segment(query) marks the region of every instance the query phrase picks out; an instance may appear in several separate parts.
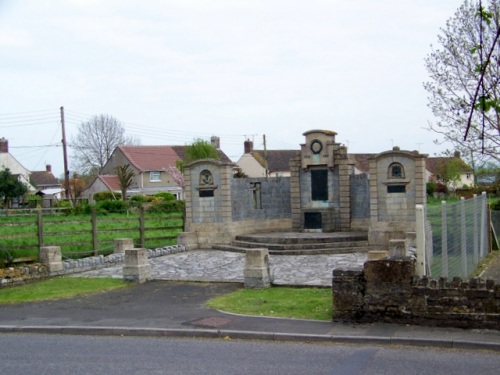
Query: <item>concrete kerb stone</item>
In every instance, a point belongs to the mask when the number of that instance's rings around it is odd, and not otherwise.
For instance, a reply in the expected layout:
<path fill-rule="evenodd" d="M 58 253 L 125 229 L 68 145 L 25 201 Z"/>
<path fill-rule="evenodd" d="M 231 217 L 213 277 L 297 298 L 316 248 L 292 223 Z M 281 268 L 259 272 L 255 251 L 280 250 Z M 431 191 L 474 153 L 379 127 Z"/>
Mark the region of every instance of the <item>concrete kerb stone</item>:
<path fill-rule="evenodd" d="M 320 335 L 285 333 L 230 330 L 194 329 L 148 328 L 107 327 L 85 326 L 0 326 L 0 333 L 22 333 L 45 334 L 84 335 L 117 336 L 162 337 L 232 339 L 248 339 L 268 341 L 291 341 L 316 342 L 338 344 L 385 345 L 428 346 L 446 348 L 452 348 L 472 350 L 488 350 L 500 352 L 500 343 L 459 340 L 410 338 L 401 338 L 374 336 L 356 336 Z"/>

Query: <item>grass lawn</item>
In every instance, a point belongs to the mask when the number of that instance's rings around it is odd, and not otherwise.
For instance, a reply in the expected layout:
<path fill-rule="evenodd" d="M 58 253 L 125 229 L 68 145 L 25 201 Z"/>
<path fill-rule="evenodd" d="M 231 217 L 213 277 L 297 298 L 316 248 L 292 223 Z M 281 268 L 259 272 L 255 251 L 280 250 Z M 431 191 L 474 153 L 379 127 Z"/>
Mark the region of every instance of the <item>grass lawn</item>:
<path fill-rule="evenodd" d="M 242 289 L 232 293 L 213 299 L 208 302 L 208 306 L 215 309 L 227 312 L 241 314 L 262 316 L 317 320 L 331 320 L 332 316 L 332 293 L 331 288 L 304 288 L 282 287 L 272 287 L 267 289 Z"/>
<path fill-rule="evenodd" d="M 79 295 L 95 293 L 125 287 L 129 284 L 120 279 L 104 278 L 83 278 L 61 277 L 56 277 L 41 281 L 19 286 L 0 288 L 0 304 L 15 303 L 57 299 L 73 297 Z"/>

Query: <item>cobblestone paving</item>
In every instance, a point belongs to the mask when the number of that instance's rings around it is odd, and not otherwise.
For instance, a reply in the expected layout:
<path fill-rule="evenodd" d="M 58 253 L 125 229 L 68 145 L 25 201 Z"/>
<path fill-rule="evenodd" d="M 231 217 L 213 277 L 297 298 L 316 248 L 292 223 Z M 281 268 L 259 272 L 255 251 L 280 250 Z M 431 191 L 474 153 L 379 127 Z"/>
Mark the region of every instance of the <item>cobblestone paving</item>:
<path fill-rule="evenodd" d="M 196 250 L 149 259 L 151 270 L 151 279 L 158 280 L 198 281 L 223 282 L 244 282 L 244 254 L 230 252 L 206 250 Z M 351 254 L 329 255 L 270 256 L 270 272 L 274 285 L 292 285 L 331 286 L 332 270 L 336 268 L 359 268 L 367 259 L 367 253 L 352 253 Z M 75 274 L 74 277 L 107 277 L 122 278 L 122 265 Z"/>

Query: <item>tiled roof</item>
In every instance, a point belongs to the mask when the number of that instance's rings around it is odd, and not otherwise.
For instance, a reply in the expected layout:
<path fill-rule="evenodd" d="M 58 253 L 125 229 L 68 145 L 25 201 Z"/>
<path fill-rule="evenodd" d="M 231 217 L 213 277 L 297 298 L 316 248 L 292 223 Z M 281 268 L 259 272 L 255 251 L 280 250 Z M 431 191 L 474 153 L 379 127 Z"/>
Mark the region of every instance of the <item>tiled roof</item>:
<path fill-rule="evenodd" d="M 367 153 L 363 154 L 349 154 L 354 160 L 353 159 L 356 168 L 360 171 L 364 173 L 368 173 L 369 171 L 369 161 L 370 160 L 368 159 L 378 154 L 372 153 Z"/>
<path fill-rule="evenodd" d="M 109 190 L 114 191 L 121 191 L 119 179 L 116 175 L 100 175 L 96 178 L 98 178 L 107 186 Z"/>
<path fill-rule="evenodd" d="M 172 146 L 128 146 L 120 145 L 118 147 L 133 166 L 138 170 L 142 172 L 147 171 L 161 170 L 171 166 L 176 166 L 176 160 L 181 159 Z"/>
<path fill-rule="evenodd" d="M 291 158 L 300 155 L 300 150 L 267 150 L 268 169 L 270 172 L 285 171 L 289 171 L 290 167 L 289 163 Z M 265 168 L 265 152 L 262 150 L 255 150 L 251 151 L 251 155 Z"/>
<path fill-rule="evenodd" d="M 58 185 L 61 185 L 59 181 L 54 176 L 51 172 L 45 171 L 33 171 L 30 175 L 30 180 L 32 184 L 38 187 Z"/>
<path fill-rule="evenodd" d="M 185 150 L 187 146 L 124 146 L 122 145 L 118 147 L 133 166 L 141 172 L 148 171 L 163 170 L 171 166 L 176 166 L 176 161 L 185 159 Z M 232 162 L 221 150 L 217 150 L 219 155 L 219 160 L 226 162 Z"/>
<path fill-rule="evenodd" d="M 426 169 L 430 172 L 434 174 L 436 173 L 436 172 L 443 163 L 448 163 L 453 160 L 457 160 L 459 164 L 458 164 L 462 173 L 465 173 L 472 172 L 472 168 L 465 163 L 462 159 L 453 157 L 430 157 L 426 158 Z"/>

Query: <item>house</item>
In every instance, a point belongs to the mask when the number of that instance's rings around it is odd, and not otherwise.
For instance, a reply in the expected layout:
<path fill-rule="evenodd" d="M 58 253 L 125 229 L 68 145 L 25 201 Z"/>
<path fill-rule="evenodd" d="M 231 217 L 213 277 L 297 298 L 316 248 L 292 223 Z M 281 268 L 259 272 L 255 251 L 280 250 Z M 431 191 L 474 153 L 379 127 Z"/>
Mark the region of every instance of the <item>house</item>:
<path fill-rule="evenodd" d="M 452 157 L 426 157 L 426 181 L 431 181 L 442 182 L 443 180 L 441 174 L 446 172 L 447 168 L 457 174 L 457 178 L 454 180 L 446 183 L 448 187 L 453 189 L 462 188 L 466 186 L 470 187 L 474 185 L 474 174 L 472 168 L 467 165 L 460 157 L 461 156 L 457 153 Z M 353 173 L 358 174 L 365 173 L 369 174 L 369 159 L 377 154 L 349 154 L 349 157 L 353 166 Z"/>
<path fill-rule="evenodd" d="M 244 142 L 244 153 L 236 163 L 243 173 L 250 177 L 256 178 L 261 177 L 290 177 L 290 169 L 289 162 L 291 158 L 300 154 L 300 150 L 254 150 L 252 141 L 248 140 Z"/>
<path fill-rule="evenodd" d="M 116 168 L 128 164 L 134 173 L 132 185 L 127 190 L 127 195 L 154 195 L 160 192 L 168 192 L 174 195 L 179 199 L 183 199 L 183 188 L 169 171 L 170 168 L 176 167 L 176 161 L 185 159 L 185 150 L 187 146 L 170 146 L 166 145 L 154 146 L 132 146 L 120 145 L 115 149 L 106 163 L 101 169 L 99 174 L 84 192 L 83 196 L 88 198 L 90 203 L 94 200 L 92 198 L 95 193 L 105 191 L 110 191 L 121 194 L 120 183 L 116 174 Z M 231 163 L 231 160 L 219 149 L 219 137 L 212 137 L 212 143 L 217 149 L 221 161 Z"/>
<path fill-rule="evenodd" d="M 32 185 L 37 189 L 35 194 L 40 196 L 43 198 L 42 205 L 44 207 L 51 207 L 54 201 L 58 201 L 62 198 L 62 194 L 65 190 L 59 180 L 52 174 L 51 166 L 49 163 L 44 171 L 32 171 L 30 174 L 30 181 Z"/>
<path fill-rule="evenodd" d="M 12 175 L 17 177 L 19 181 L 26 185 L 28 189 L 28 192 L 33 193 L 37 190 L 32 186 L 30 182 L 30 171 L 18 162 L 15 157 L 10 154 L 9 149 L 9 145 L 8 140 L 2 137 L 0 140 L 0 170 L 9 169 Z"/>
<path fill-rule="evenodd" d="M 468 187 L 473 187 L 475 184 L 474 172 L 472 168 L 460 158 L 460 153 L 456 151 L 453 157 L 429 157 L 426 161 L 426 165 L 427 181 L 433 181 L 443 183 L 453 190 Z M 447 181 L 451 178 L 443 175 L 448 174 L 452 176 L 451 181 Z"/>
<path fill-rule="evenodd" d="M 248 177 L 265 177 L 267 172 L 267 176 L 271 177 L 280 176 L 290 176 L 290 169 L 289 162 L 291 158 L 297 155 L 298 150 L 268 150 L 266 151 L 253 149 L 253 142 L 247 140 L 244 144 L 244 153 L 236 163 Z M 458 152 L 452 157 L 426 157 L 426 181 L 436 180 L 438 182 L 442 180 L 441 173 L 452 166 L 456 173 L 458 171 L 458 179 L 448 183 L 449 187 L 455 189 L 474 185 L 474 175 L 473 171 L 460 157 Z M 369 175 L 369 159 L 377 155 L 376 153 L 353 153 L 348 155 L 349 160 L 352 167 L 351 173 L 355 175 L 365 173 Z"/>

